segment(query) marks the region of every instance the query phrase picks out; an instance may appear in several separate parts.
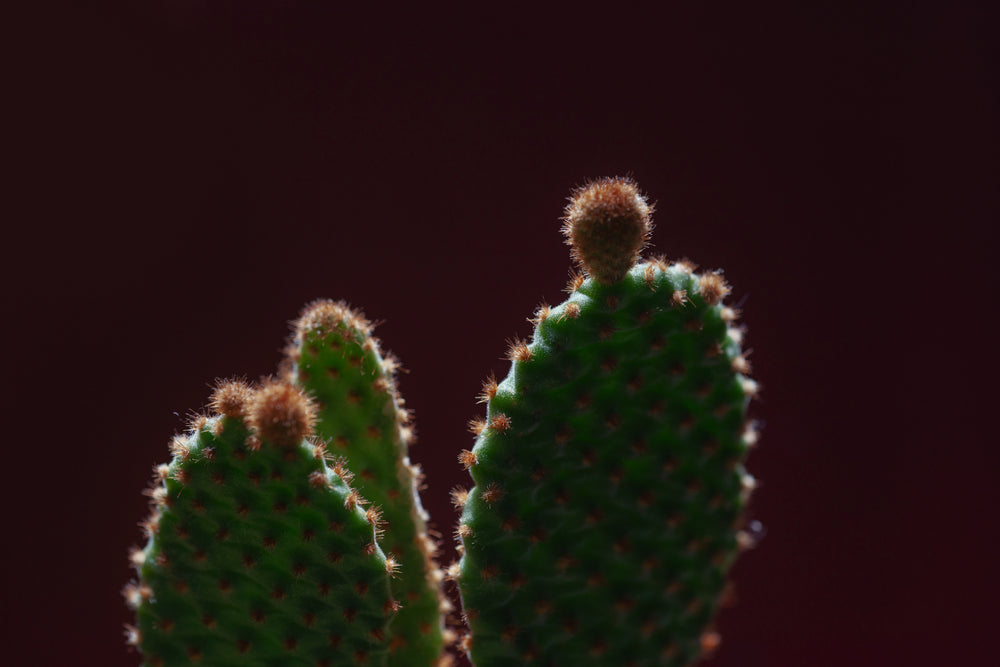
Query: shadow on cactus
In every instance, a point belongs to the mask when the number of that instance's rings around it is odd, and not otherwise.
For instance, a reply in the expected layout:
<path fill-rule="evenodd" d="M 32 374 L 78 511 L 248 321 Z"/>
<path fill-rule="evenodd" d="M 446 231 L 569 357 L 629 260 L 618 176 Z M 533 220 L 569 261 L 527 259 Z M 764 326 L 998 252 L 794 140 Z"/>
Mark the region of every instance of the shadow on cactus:
<path fill-rule="evenodd" d="M 462 557 L 448 572 L 459 586 L 470 632 L 463 644 L 476 667 L 523 665 L 691 665 L 719 641 L 711 627 L 732 562 L 751 541 L 742 529 L 745 503 L 754 483 L 742 464 L 756 437 L 747 420 L 747 404 L 757 389 L 740 348 L 741 332 L 734 324 L 737 313 L 722 303 L 729 289 L 719 272 L 696 273 L 689 261 L 640 260 L 649 235 L 651 207 L 629 179 L 604 179 L 576 191 L 567 209 L 563 230 L 582 273 L 571 280 L 568 299 L 557 307 L 540 306 L 531 342 L 514 340 L 508 352 L 512 367 L 504 381 L 487 380 L 480 399 L 487 404 L 486 418 L 472 422 L 476 445 L 459 456 L 476 484 L 471 490 L 455 489 L 452 497 L 463 512 L 456 532 Z"/>

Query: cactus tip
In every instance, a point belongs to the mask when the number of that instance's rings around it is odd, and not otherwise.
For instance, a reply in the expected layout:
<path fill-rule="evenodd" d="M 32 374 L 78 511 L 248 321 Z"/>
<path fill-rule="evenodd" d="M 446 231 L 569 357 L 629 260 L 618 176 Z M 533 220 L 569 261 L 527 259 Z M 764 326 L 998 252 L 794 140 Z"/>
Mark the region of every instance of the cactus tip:
<path fill-rule="evenodd" d="M 302 391 L 286 382 L 272 380 L 267 382 L 251 396 L 248 412 L 249 422 L 262 439 L 281 446 L 294 446 L 311 434 L 315 423 L 315 407 Z"/>
<path fill-rule="evenodd" d="M 361 331 L 366 335 L 370 335 L 374 326 L 361 312 L 351 308 L 346 302 L 321 299 L 308 304 L 294 324 L 294 328 L 300 333 L 315 329 L 323 331 L 330 331 L 336 328 L 339 324 L 343 323 Z"/>
<path fill-rule="evenodd" d="M 631 178 L 615 177 L 595 181 L 575 190 L 565 211 L 562 230 L 571 249 L 574 261 L 599 283 L 612 283 L 619 281 L 637 261 L 648 240 L 652 227 L 651 217 L 652 209 Z"/>

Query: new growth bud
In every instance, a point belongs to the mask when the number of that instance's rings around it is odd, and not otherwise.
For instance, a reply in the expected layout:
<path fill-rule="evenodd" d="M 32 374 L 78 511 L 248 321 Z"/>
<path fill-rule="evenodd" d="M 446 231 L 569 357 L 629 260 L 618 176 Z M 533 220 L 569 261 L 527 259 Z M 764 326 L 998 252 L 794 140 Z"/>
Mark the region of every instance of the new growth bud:
<path fill-rule="evenodd" d="M 248 412 L 249 422 L 261 439 L 285 447 L 295 446 L 311 434 L 315 420 L 315 408 L 302 391 L 284 382 L 271 381 L 255 392 L 251 398 Z"/>
<path fill-rule="evenodd" d="M 572 248 L 572 257 L 577 264 L 598 282 L 608 284 L 620 281 L 638 260 L 652 229 L 651 217 L 652 209 L 632 179 L 617 177 L 603 179 L 589 184 L 575 191 L 565 212 L 562 230 Z"/>
<path fill-rule="evenodd" d="M 210 406 L 217 413 L 233 418 L 238 418 L 245 415 L 247 404 L 253 392 L 245 381 L 233 379 L 217 382 L 216 387 L 211 397 Z"/>

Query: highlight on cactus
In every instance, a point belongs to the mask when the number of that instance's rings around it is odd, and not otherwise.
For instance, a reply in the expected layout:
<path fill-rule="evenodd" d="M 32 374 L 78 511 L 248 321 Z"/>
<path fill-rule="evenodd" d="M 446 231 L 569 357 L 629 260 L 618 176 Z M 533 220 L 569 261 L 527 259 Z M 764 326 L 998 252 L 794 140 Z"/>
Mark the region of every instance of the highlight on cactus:
<path fill-rule="evenodd" d="M 697 273 L 691 262 L 640 258 L 651 231 L 651 208 L 632 180 L 611 177 L 576 190 L 566 210 L 563 229 L 580 272 L 570 281 L 568 298 L 558 306 L 537 308 L 531 341 L 513 340 L 507 353 L 512 365 L 505 380 L 488 379 L 479 400 L 487 404 L 485 418 L 472 421 L 476 444 L 458 457 L 475 482 L 471 490 L 455 489 L 453 499 L 462 512 L 456 533 L 462 558 L 448 570 L 459 587 L 469 631 L 463 645 L 476 667 L 520 665 L 692 665 L 719 642 L 712 623 L 727 585 L 727 573 L 739 552 L 753 543 L 745 525 L 745 508 L 754 482 L 743 466 L 756 434 L 746 408 L 759 389 L 750 377 L 736 310 L 723 303 L 730 289 L 720 272 Z"/>
<path fill-rule="evenodd" d="M 144 667 L 307 664 L 328 666 L 351 664 L 385 665 L 389 655 L 389 625 L 399 606 L 389 588 L 398 564 L 384 554 L 377 541 L 381 528 L 381 511 L 351 486 L 351 476 L 341 460 L 331 455 L 314 434 L 315 406 L 301 390 L 283 381 L 268 381 L 257 388 L 236 380 L 219 383 L 211 399 L 211 414 L 194 419 L 188 432 L 171 442 L 172 462 L 157 467 L 149 494 L 153 511 L 143 525 L 148 543 L 130 555 L 138 576 L 124 591 L 128 605 L 135 610 L 135 624 L 127 628 L 128 640 L 141 651 Z"/>
<path fill-rule="evenodd" d="M 382 508 L 386 529 L 380 543 L 389 556 L 403 565 L 391 583 L 393 594 L 403 605 L 389 627 L 390 667 L 428 667 L 449 662 L 443 652 L 447 637 L 442 618 L 449 608 L 441 589 L 443 575 L 432 559 L 438 546 L 427 534 L 428 517 L 422 506 L 417 492 L 423 476 L 419 468 L 409 461 L 408 448 L 414 440 L 413 428 L 394 379 L 399 363 L 392 355 L 383 356 L 378 339 L 372 335 L 372 326 L 364 315 L 341 302 L 322 300 L 309 305 L 293 325 L 294 334 L 286 351 L 286 378 L 307 392 L 317 402 L 317 434 L 356 476 L 354 484 L 364 496 Z"/>

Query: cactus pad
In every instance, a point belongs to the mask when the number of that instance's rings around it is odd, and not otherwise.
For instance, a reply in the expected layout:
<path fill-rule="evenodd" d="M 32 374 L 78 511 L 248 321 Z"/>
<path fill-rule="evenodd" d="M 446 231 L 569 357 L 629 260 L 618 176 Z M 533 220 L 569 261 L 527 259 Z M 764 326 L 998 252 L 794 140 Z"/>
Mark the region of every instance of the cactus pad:
<path fill-rule="evenodd" d="M 147 667 L 202 665 L 254 667 L 361 664 L 383 666 L 388 655 L 387 624 L 397 609 L 388 584 L 395 563 L 386 559 L 376 542 L 380 514 L 349 487 L 350 475 L 339 461 L 328 462 L 324 447 L 310 440 L 314 410 L 299 390 L 275 381 L 255 390 L 236 381 L 220 384 L 213 397 L 214 416 L 196 419 L 189 434 L 174 439 L 171 464 L 159 466 L 150 494 L 154 510 L 144 525 L 148 538 L 145 548 L 131 554 L 139 579 L 125 588 L 126 600 L 136 613 L 136 625 L 128 628 L 129 640 L 139 648 Z"/>
<path fill-rule="evenodd" d="M 294 336 L 288 350 L 288 380 L 300 386 L 317 402 L 317 433 L 357 476 L 354 482 L 364 496 L 381 507 L 387 527 L 380 546 L 401 565 L 392 585 L 393 595 L 403 604 L 390 626 L 390 667 L 430 667 L 448 659 L 442 655 L 445 638 L 441 621 L 446 607 L 440 589 L 443 576 L 431 560 L 437 545 L 427 536 L 426 517 L 416 489 L 423 474 L 409 461 L 407 450 L 413 439 L 412 429 L 394 380 L 397 363 L 393 357 L 381 354 L 379 342 L 372 334 L 372 326 L 363 315 L 340 302 L 319 301 L 306 308 L 294 326 Z"/>
<path fill-rule="evenodd" d="M 740 528 L 751 479 L 742 466 L 753 436 L 746 423 L 747 402 L 756 390 L 740 347 L 734 311 L 721 303 L 728 289 L 718 273 L 695 274 L 688 263 L 639 262 L 623 272 L 613 267 L 632 259 L 644 240 L 634 221 L 648 216 L 648 208 L 631 182 L 613 178 L 579 192 L 567 212 L 567 227 L 581 220 L 601 229 L 601 243 L 585 251 L 574 245 L 574 255 L 591 277 L 575 277 L 568 300 L 554 308 L 540 307 L 531 342 L 514 341 L 508 353 L 513 366 L 503 382 L 487 381 L 482 398 L 488 404 L 485 420 L 474 422 L 476 445 L 460 457 L 476 484 L 470 491 L 455 494 L 463 510 L 457 533 L 463 556 L 451 572 L 459 584 L 471 636 L 466 646 L 476 667 L 519 665 L 665 665 L 679 667 L 694 664 L 713 635 L 707 635 L 726 582 L 727 572 L 745 539 Z M 616 226 L 630 238 L 614 243 Z"/>

